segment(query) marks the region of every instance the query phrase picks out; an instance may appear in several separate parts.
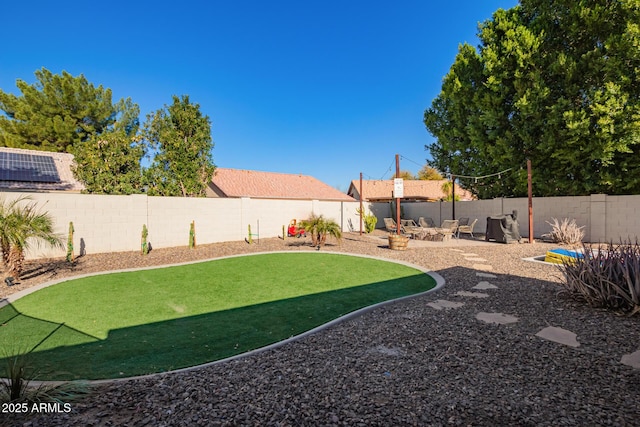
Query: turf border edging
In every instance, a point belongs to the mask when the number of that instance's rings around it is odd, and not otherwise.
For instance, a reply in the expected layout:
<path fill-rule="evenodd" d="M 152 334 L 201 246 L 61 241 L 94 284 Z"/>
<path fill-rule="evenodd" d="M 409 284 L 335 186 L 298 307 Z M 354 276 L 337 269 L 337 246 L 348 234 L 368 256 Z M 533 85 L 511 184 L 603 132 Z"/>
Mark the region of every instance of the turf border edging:
<path fill-rule="evenodd" d="M 305 251 L 304 253 L 332 254 L 371 259 L 399 264 L 415 269 L 434 279 L 436 286 L 426 291 L 385 301 L 353 311 L 309 330 L 275 343 L 226 358 L 192 366 L 169 371 L 129 377 L 94 380 L 81 380 L 89 384 L 105 384 L 118 382 L 152 378 L 162 375 L 187 372 L 198 369 L 243 358 L 290 343 L 345 321 L 359 316 L 380 307 L 423 295 L 441 289 L 445 283 L 444 278 L 439 274 L 427 269 L 404 261 L 366 255 L 354 254 L 342 252 L 327 252 Z M 289 254 L 302 252 L 290 251 L 266 251 L 247 254 L 239 254 L 208 259 L 156 266 L 96 272 L 53 280 L 16 293 L 0 301 L 0 307 L 17 300 L 29 294 L 53 285 L 73 280 L 100 275 L 159 269 L 194 264 L 232 258 L 279 253 Z M 32 385 L 37 386 L 41 384 L 57 384 L 65 381 L 31 381 Z"/>

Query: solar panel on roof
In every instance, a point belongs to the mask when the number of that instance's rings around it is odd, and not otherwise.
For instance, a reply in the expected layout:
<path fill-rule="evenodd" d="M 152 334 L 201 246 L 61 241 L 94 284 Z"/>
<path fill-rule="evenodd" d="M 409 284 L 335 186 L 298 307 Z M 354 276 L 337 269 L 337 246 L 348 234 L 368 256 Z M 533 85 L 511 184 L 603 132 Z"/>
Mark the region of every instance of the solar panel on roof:
<path fill-rule="evenodd" d="M 60 182 L 60 178 L 52 156 L 42 155 L 35 155 L 29 154 L 0 152 L 0 181 L 46 182 L 49 183 Z"/>

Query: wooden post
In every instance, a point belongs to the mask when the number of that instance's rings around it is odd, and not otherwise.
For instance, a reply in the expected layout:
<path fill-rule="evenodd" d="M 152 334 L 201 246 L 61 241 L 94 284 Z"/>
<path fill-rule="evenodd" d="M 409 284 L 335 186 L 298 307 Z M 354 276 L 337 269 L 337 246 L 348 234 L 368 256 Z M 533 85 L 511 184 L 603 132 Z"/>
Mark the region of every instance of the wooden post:
<path fill-rule="evenodd" d="M 531 160 L 527 159 L 527 169 L 528 191 L 528 202 L 529 224 L 529 243 L 533 243 L 533 219 L 532 196 L 532 173 Z"/>
<path fill-rule="evenodd" d="M 454 220 L 456 219 L 455 208 L 455 176 L 453 175 L 451 176 L 452 182 L 452 220 Z"/>
<path fill-rule="evenodd" d="M 359 191 L 360 195 L 359 200 L 360 198 L 360 226 L 359 233 L 361 237 L 363 233 L 363 218 L 364 214 L 363 207 L 363 193 L 362 195 L 363 189 L 362 191 L 363 183 L 363 174 L 361 171 L 360 176 L 360 180 L 359 184 L 360 188 Z"/>
<path fill-rule="evenodd" d="M 401 235 L 401 215 L 400 198 L 396 198 L 396 216 L 397 220 L 396 223 L 397 235 Z M 399 156 L 397 153 L 395 157 L 396 163 L 396 178 L 400 178 L 400 173 Z"/>

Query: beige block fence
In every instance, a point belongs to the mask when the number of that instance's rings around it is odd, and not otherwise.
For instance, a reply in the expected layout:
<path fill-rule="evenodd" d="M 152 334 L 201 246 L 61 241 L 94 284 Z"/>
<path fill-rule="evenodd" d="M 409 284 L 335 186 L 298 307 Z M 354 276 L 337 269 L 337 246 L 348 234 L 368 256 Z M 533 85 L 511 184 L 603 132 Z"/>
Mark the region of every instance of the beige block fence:
<path fill-rule="evenodd" d="M 640 210 L 640 195 L 612 196 L 601 194 L 586 196 L 544 197 L 532 199 L 534 238 L 538 238 L 552 230 L 548 223 L 554 218 L 560 220 L 564 218 L 574 219 L 579 226 L 584 226 L 585 235 L 584 241 L 593 243 L 626 240 L 634 242 L 640 235 L 640 218 L 637 214 Z M 529 236 L 528 198 L 497 198 L 488 200 L 466 201 L 455 202 L 455 218 L 467 217 L 479 220 L 473 230 L 483 234 L 486 230 L 486 218 L 493 215 L 507 213 L 517 210 L 520 233 L 524 238 Z M 402 204 L 404 217 L 417 220 L 421 216 L 430 217 L 438 224 L 447 219 L 453 219 L 454 202 L 410 202 Z M 391 216 L 388 203 L 375 203 L 371 209 L 380 218 Z"/>
<path fill-rule="evenodd" d="M 74 250 L 77 256 L 81 252 L 89 254 L 140 250 L 142 226 L 147 224 L 149 241 L 153 248 L 188 246 L 190 225 L 195 220 L 196 238 L 198 244 L 231 241 L 240 241 L 248 238 L 248 225 L 253 233 L 261 238 L 282 236 L 282 227 L 288 225 L 291 219 L 303 220 L 313 213 L 336 221 L 344 230 L 348 230 L 348 224 L 358 224 L 359 219 L 356 210 L 359 206 L 359 202 L 332 202 L 313 200 L 286 200 L 239 198 L 230 199 L 210 198 L 151 197 L 145 195 L 116 196 L 63 193 L 34 193 L 0 192 L 0 197 L 7 201 L 23 196 L 28 196 L 37 203 L 41 211 L 47 211 L 54 220 L 54 231 L 62 237 L 65 243 L 70 220 L 74 225 Z M 35 245 L 27 255 L 29 259 L 66 256 L 66 249 L 54 249 Z"/>
<path fill-rule="evenodd" d="M 143 195 L 117 196 L 62 193 L 32 193 L 0 192 L 0 197 L 8 201 L 21 196 L 28 196 L 54 218 L 55 232 L 63 236 L 65 243 L 70 220 L 74 223 L 74 246 L 76 254 L 133 251 L 140 249 L 142 225 L 146 224 L 149 232 L 148 239 L 153 248 L 188 246 L 190 223 L 195 220 L 197 244 L 244 240 L 248 235 L 248 225 L 261 239 L 281 236 L 283 227 L 292 219 L 303 219 L 314 213 L 336 221 L 344 231 L 359 231 L 358 202 L 342 202 L 309 200 L 154 197 Z M 618 241 L 622 239 L 636 240 L 640 234 L 640 218 L 636 214 L 640 209 L 640 196 L 611 196 L 598 194 L 589 196 L 533 198 L 534 237 L 538 238 L 552 229 L 547 222 L 554 218 L 572 218 L 581 226 L 585 226 L 585 241 L 596 242 Z M 518 210 L 521 236 L 528 237 L 528 202 L 526 198 L 500 198 L 488 200 L 455 202 L 455 217 L 479 218 L 474 231 L 485 233 L 487 216 Z M 405 218 L 431 217 L 437 224 L 453 217 L 453 202 L 406 202 L 401 204 Z M 384 226 L 383 218 L 392 216 L 389 203 L 364 203 L 365 208 L 377 216 L 379 229 Z M 28 254 L 28 258 L 60 257 L 65 255 L 66 250 L 35 246 Z"/>

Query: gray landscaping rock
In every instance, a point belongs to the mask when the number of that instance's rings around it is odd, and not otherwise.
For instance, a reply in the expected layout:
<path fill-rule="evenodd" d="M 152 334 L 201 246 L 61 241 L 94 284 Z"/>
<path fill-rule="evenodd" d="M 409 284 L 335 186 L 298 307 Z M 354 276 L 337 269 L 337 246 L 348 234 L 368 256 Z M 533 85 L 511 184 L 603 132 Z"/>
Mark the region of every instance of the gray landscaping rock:
<path fill-rule="evenodd" d="M 340 245 L 328 245 L 320 251 L 349 252 L 398 259 L 432 269 L 444 277 L 447 283 L 440 291 L 381 307 L 283 346 L 235 360 L 189 371 L 97 386 L 92 395 L 73 404 L 70 414 L 40 414 L 29 417 L 9 416 L 0 419 L 1 425 L 60 426 L 319 426 L 626 426 L 639 425 L 640 371 L 620 362 L 638 350 L 640 335 L 639 318 L 624 317 L 591 308 L 559 296 L 557 267 L 522 261 L 522 257 L 543 255 L 550 246 L 544 243 L 513 245 L 488 244 L 454 252 L 442 245 L 391 252 L 379 239 L 348 232 Z M 85 255 L 72 270 L 63 262 L 21 283 L 23 288 L 51 278 L 107 269 L 145 266 L 242 253 L 274 250 L 315 251 L 309 244 L 261 238 L 259 246 L 236 242 L 170 250 L 155 249 L 145 258 L 133 253 Z M 490 279 L 495 288 L 490 298 L 465 300 L 469 303 L 452 310 L 435 310 L 429 304 L 478 285 L 478 277 Z M 582 339 L 578 349 L 534 336 L 537 332 L 552 324 L 571 331 Z M 479 251 L 493 269 L 490 274 L 471 268 L 461 252 Z M 478 313 L 502 313 L 518 316 L 519 322 L 507 325 L 474 320 Z M 26 268 L 40 268 L 32 263 Z"/>

